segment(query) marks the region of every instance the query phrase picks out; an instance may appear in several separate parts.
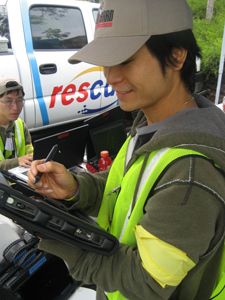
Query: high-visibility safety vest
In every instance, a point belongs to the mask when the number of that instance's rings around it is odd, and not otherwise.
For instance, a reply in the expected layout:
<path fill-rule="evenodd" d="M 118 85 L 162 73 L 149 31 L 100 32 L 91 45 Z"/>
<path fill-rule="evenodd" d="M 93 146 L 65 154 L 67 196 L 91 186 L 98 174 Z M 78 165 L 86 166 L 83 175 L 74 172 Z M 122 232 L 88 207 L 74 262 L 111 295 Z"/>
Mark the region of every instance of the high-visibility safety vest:
<path fill-rule="evenodd" d="M 14 123 L 15 139 L 16 148 L 15 151 L 15 157 L 20 157 L 26 154 L 25 151 L 25 138 L 24 134 L 23 123 L 21 119 L 17 119 Z M 4 146 L 1 136 L 0 139 L 0 159 L 1 161 L 6 159 L 12 155 L 12 152 L 7 150 L 5 152 L 5 156 L 3 155 L 4 151 Z"/>
<path fill-rule="evenodd" d="M 128 138 L 121 149 L 113 163 L 109 173 L 105 188 L 102 202 L 97 221 L 100 226 L 107 230 L 117 238 L 122 243 L 132 246 L 136 246 L 137 242 L 135 236 L 134 229 L 143 216 L 143 208 L 150 192 L 154 184 L 161 174 L 169 164 L 182 157 L 198 155 L 207 158 L 203 154 L 196 151 L 186 149 L 174 148 L 165 148 L 157 151 L 153 151 L 147 158 L 146 155 L 140 156 L 125 174 L 126 156 L 129 151 L 129 143 L 130 139 Z M 127 299 L 118 291 L 111 293 L 107 293 L 108 300 L 123 300 Z M 135 197 L 135 204 L 132 208 L 132 202 L 137 184 L 139 184 L 138 190 Z M 140 182 L 138 182 L 139 174 L 142 173 Z M 144 170 L 141 169 L 145 166 Z"/>
<path fill-rule="evenodd" d="M 225 298 L 225 243 L 224 243 L 222 259 L 220 265 L 219 273 L 218 276 L 214 291 L 213 292 L 210 299 L 208 300 L 224 300 Z"/>

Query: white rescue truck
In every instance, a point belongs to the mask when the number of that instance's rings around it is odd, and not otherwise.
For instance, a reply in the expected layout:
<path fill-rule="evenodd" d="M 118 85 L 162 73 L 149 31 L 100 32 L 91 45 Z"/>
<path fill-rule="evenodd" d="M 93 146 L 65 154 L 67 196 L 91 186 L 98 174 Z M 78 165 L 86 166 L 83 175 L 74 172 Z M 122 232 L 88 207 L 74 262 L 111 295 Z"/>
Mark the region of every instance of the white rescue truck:
<path fill-rule="evenodd" d="M 39 131 L 40 129 L 58 126 L 87 118 L 102 111 L 107 110 L 118 105 L 115 93 L 107 83 L 103 75 L 103 68 L 85 63 L 79 63 L 73 66 L 68 62 L 68 58 L 94 38 L 95 25 L 99 4 L 82 1 L 68 0 L 0 0 L 0 76 L 9 76 L 19 80 L 24 87 L 25 95 L 25 104 L 20 117 L 25 121 L 31 133 Z"/>
<path fill-rule="evenodd" d="M 68 0 L 0 0 L 0 76 L 9 76 L 19 80 L 24 87 L 25 95 L 25 104 L 20 117 L 25 121 L 32 135 L 40 135 L 42 131 L 61 130 L 67 125 L 73 127 L 81 121 L 87 118 L 118 105 L 118 100 L 115 93 L 105 80 L 102 67 L 88 64 L 83 62 L 73 65 L 68 62 L 69 57 L 93 39 L 99 4 L 82 1 Z M 203 76 L 200 71 L 200 59 L 196 59 L 196 92 L 200 92 L 203 84 Z"/>

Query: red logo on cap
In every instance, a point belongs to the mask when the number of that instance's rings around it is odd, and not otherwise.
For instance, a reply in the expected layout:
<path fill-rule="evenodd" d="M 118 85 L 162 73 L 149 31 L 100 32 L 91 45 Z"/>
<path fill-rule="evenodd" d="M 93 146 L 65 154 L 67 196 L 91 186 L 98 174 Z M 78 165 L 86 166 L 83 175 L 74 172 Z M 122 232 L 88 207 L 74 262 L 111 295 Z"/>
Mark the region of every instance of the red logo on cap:
<path fill-rule="evenodd" d="M 113 23 L 113 20 L 114 10 L 104 10 L 105 6 L 104 0 L 103 0 L 101 5 L 99 11 L 98 15 L 95 29 L 106 27 L 112 27 Z"/>

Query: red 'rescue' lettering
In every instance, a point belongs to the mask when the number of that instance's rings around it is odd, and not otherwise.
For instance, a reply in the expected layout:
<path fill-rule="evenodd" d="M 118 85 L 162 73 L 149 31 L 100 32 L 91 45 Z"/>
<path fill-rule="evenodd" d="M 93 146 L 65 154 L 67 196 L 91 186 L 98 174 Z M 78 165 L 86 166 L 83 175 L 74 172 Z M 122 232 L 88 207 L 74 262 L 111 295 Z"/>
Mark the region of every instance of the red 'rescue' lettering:
<path fill-rule="evenodd" d="M 83 97 L 78 96 L 76 100 L 78 100 L 76 101 L 80 103 L 85 101 L 88 97 L 88 92 L 85 88 L 84 90 L 84 87 L 88 88 L 90 85 L 88 82 L 84 82 L 83 85 L 82 83 L 79 89 L 79 93 L 83 95 Z"/>
<path fill-rule="evenodd" d="M 53 108 L 55 106 L 56 96 L 58 93 L 62 91 L 63 87 L 63 85 L 59 87 L 54 87 L 51 97 L 51 100 L 49 108 Z"/>
<path fill-rule="evenodd" d="M 59 94 L 58 97 L 61 97 L 61 101 L 62 105 L 67 106 L 72 103 L 73 103 L 75 99 L 79 104 L 85 101 L 89 98 L 94 101 L 98 99 L 102 96 L 102 92 L 103 92 L 104 97 L 107 98 L 113 96 L 115 92 L 111 89 L 107 83 L 105 87 L 104 86 L 104 91 L 105 92 L 101 91 L 101 87 L 103 86 L 103 81 L 101 80 L 96 80 L 92 85 L 88 82 L 85 82 L 81 84 L 79 88 L 78 88 L 73 84 L 68 84 L 63 91 L 63 86 L 55 87 L 53 89 L 49 108 L 54 108 L 56 103 L 56 95 Z"/>
<path fill-rule="evenodd" d="M 67 97 L 75 94 L 76 90 L 76 86 L 73 84 L 71 84 L 67 86 L 64 90 L 61 96 L 62 103 L 63 105 L 67 105 L 71 104 L 74 100 L 75 99 L 71 97 L 71 98 L 67 100 Z"/>

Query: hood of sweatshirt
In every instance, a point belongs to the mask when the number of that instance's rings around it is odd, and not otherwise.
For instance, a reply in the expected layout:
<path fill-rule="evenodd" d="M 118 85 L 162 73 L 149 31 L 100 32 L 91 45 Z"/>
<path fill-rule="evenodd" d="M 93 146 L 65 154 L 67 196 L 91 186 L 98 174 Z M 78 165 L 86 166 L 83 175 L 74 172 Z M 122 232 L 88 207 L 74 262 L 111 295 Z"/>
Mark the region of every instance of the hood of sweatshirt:
<path fill-rule="evenodd" d="M 182 114 L 178 114 L 170 120 L 155 133 L 151 140 L 138 149 L 135 153 L 135 156 L 151 153 L 152 151 L 168 147 L 173 148 L 171 147 L 190 149 L 197 151 L 205 155 L 211 159 L 225 172 L 225 114 L 220 109 L 207 99 L 200 95 L 194 95 L 194 97 L 199 109 L 182 111 Z M 131 130 L 131 135 L 134 134 L 136 128 L 143 117 L 143 113 L 140 111 L 135 121 Z"/>

